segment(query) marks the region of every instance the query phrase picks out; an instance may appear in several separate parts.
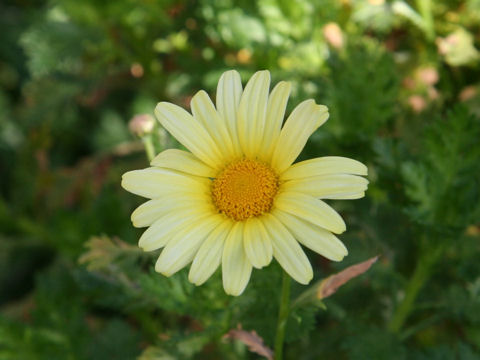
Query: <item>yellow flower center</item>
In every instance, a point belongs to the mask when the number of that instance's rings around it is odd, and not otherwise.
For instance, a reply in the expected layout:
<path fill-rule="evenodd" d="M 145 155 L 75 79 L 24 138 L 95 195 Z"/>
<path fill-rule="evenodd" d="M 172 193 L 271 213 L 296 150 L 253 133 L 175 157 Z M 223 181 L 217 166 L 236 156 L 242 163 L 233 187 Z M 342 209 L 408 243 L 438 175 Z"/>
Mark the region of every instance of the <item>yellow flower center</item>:
<path fill-rule="evenodd" d="M 243 159 L 230 164 L 214 179 L 212 187 L 212 199 L 218 210 L 234 220 L 241 221 L 257 216 L 269 211 L 272 205 L 274 197 L 278 189 L 278 177 L 270 167 L 265 164 L 255 160 Z"/>

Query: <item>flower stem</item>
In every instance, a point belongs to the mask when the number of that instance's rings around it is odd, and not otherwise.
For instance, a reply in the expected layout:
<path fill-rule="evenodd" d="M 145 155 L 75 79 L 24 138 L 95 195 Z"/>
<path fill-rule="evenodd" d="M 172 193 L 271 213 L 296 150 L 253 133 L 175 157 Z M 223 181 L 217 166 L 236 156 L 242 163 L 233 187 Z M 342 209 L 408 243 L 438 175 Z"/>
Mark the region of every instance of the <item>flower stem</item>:
<path fill-rule="evenodd" d="M 389 329 L 394 333 L 399 333 L 412 310 L 419 292 L 425 283 L 430 277 L 433 267 L 443 252 L 443 246 L 439 246 L 437 249 L 424 252 L 419 259 L 413 274 L 408 283 L 405 292 L 405 296 L 400 304 L 397 308 L 389 324 Z"/>
<path fill-rule="evenodd" d="M 149 162 L 151 162 L 155 156 L 155 148 L 153 143 L 152 136 L 149 134 L 142 136 L 142 141 L 144 145 L 145 149 Z"/>
<path fill-rule="evenodd" d="M 279 311 L 277 327 L 276 331 L 274 352 L 275 356 L 275 360 L 283 360 L 283 346 L 285 335 L 286 325 L 289 313 L 290 291 L 290 286 L 291 280 L 289 275 L 282 269 L 283 276 L 282 281 L 282 288 Z"/>
<path fill-rule="evenodd" d="M 432 12 L 432 0 L 416 0 L 416 6 L 423 20 L 423 25 L 426 36 L 431 41 L 435 39 L 435 34 L 433 17 Z"/>

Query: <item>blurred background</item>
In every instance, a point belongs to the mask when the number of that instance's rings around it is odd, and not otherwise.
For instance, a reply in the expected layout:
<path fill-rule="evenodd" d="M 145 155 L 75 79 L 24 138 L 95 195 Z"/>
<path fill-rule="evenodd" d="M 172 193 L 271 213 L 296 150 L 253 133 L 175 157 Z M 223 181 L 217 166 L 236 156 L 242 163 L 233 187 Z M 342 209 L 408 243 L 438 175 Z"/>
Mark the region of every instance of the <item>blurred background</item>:
<path fill-rule="evenodd" d="M 293 311 L 287 327 L 286 359 L 480 359 L 480 0 L 317 0 L 208 1 L 204 0 L 49 0 L 1 0 L 0 11 L 0 359 L 165 359 L 258 359 L 241 342 L 224 339 L 224 334 L 241 323 L 244 330 L 255 330 L 270 347 L 273 343 L 281 278 L 277 264 L 254 273 L 245 294 L 235 299 L 224 295 L 219 272 L 201 288 L 187 283 L 187 269 L 168 279 L 152 271 L 156 253 L 144 254 L 135 246 L 141 232 L 130 224 L 130 212 L 143 201 L 120 188 L 121 173 L 148 166 L 144 144 L 153 139 L 155 151 L 179 145 L 161 127 L 138 129 L 139 119 L 149 119 L 157 101 L 171 101 L 188 109 L 191 96 L 202 88 L 214 96 L 218 76 L 227 69 L 237 69 L 245 82 L 255 70 L 270 69 L 273 83 L 286 79 L 294 85 L 289 110 L 308 97 L 330 107 L 330 120 L 313 135 L 300 158 L 337 155 L 358 159 L 369 166 L 370 187 L 364 200 L 331 202 L 347 221 L 348 231 L 341 236 L 350 253 L 342 263 L 332 263 L 308 251 L 317 281 L 378 253 L 380 260 L 365 274 L 353 280 L 322 303 L 315 299 Z M 294 283 L 292 297 L 298 296 L 306 287 Z"/>

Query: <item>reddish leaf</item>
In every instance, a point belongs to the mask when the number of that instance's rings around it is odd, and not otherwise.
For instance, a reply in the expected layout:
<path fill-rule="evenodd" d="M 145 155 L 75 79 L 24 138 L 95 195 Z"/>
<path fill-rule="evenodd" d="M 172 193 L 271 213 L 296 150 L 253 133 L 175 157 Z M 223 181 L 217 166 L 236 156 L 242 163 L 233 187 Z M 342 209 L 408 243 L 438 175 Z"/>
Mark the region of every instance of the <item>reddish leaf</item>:
<path fill-rule="evenodd" d="M 378 260 L 378 255 L 368 260 L 351 266 L 347 268 L 336 274 L 330 276 L 322 281 L 317 291 L 317 298 L 322 299 L 330 296 L 337 291 L 338 288 L 343 285 L 351 279 L 360 275 L 367 271 L 371 266 L 374 263 Z"/>
<path fill-rule="evenodd" d="M 258 354 L 264 357 L 269 360 L 273 360 L 273 351 L 265 345 L 262 338 L 254 331 L 249 332 L 242 329 L 240 324 L 237 329 L 231 329 L 225 336 L 225 338 L 230 339 L 234 339 L 238 340 L 247 345 L 250 351 Z"/>

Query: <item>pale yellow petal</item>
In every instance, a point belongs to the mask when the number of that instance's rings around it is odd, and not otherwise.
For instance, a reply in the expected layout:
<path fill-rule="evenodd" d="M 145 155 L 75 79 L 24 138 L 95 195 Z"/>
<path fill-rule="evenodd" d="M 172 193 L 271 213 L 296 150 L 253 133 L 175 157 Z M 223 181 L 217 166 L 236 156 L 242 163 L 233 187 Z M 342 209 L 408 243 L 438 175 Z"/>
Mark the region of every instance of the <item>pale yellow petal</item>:
<path fill-rule="evenodd" d="M 282 180 L 298 179 L 307 177 L 334 174 L 345 174 L 362 175 L 366 176 L 368 171 L 367 167 L 359 161 L 344 157 L 331 156 L 327 157 L 323 157 L 311 159 L 294 164 L 282 174 Z"/>
<path fill-rule="evenodd" d="M 193 116 L 179 106 L 165 102 L 159 102 L 155 109 L 155 115 L 160 122 L 172 135 L 198 158 L 213 168 L 218 169 L 222 166 L 222 155 L 218 147 L 202 124 L 193 118 Z"/>
<path fill-rule="evenodd" d="M 274 88 L 269 96 L 267 108 L 267 114 L 263 139 L 259 156 L 262 160 L 269 163 L 279 136 L 284 118 L 287 104 L 291 89 L 291 85 L 289 82 L 281 81 Z"/>
<path fill-rule="evenodd" d="M 368 180 L 360 176 L 344 174 L 332 174 L 328 175 L 309 177 L 288 181 L 282 184 L 282 190 L 287 191 L 300 192 L 317 198 L 326 199 L 345 199 L 346 196 L 350 197 L 365 192 L 368 186 Z"/>
<path fill-rule="evenodd" d="M 242 95 L 238 109 L 237 116 L 237 129 L 241 147 L 245 155 L 249 158 L 255 158 L 259 151 L 262 142 L 265 125 L 268 98 L 270 82 L 270 73 L 267 71 L 258 71 L 249 80 Z"/>
<path fill-rule="evenodd" d="M 236 222 L 226 239 L 223 250 L 222 259 L 222 272 L 223 286 L 226 293 L 230 295 L 237 296 L 243 292 L 250 278 L 252 267 L 245 253 L 243 245 L 243 231 L 244 224 L 241 222 Z"/>
<path fill-rule="evenodd" d="M 354 192 L 350 193 L 345 193 L 341 195 L 335 195 L 335 199 L 338 200 L 352 200 L 359 199 L 365 197 L 365 192 Z"/>
<path fill-rule="evenodd" d="M 150 167 L 145 169 L 130 171 L 123 175 L 121 184 L 123 188 L 132 193 L 151 199 L 160 197 L 176 191 L 203 193 L 209 192 L 211 181 L 206 178 L 196 177 L 166 169 Z"/>
<path fill-rule="evenodd" d="M 223 216 L 216 214 L 218 215 L 212 215 L 205 218 L 194 221 L 174 235 L 171 240 L 167 243 L 156 263 L 154 270 L 166 276 L 170 276 L 181 269 L 193 260 L 196 253 L 209 234 L 224 220 Z"/>
<path fill-rule="evenodd" d="M 175 192 L 161 198 L 147 201 L 134 210 L 131 216 L 132 223 L 136 227 L 146 227 L 151 225 L 162 216 L 170 212 L 180 209 L 197 207 L 201 210 L 213 209 L 212 202 L 210 197 L 205 194 L 201 194 Z"/>
<path fill-rule="evenodd" d="M 217 171 L 197 158 L 196 156 L 189 152 L 177 149 L 167 149 L 160 153 L 152 160 L 151 165 L 152 166 L 171 169 L 198 176 L 209 177 L 214 177 L 217 173 Z"/>
<path fill-rule="evenodd" d="M 169 212 L 170 208 L 169 204 L 166 205 L 168 206 L 164 206 L 164 199 L 153 199 L 155 200 L 150 200 L 144 203 L 135 209 L 131 216 L 131 220 L 134 226 L 140 228 L 149 226 L 157 220 L 164 215 Z"/>
<path fill-rule="evenodd" d="M 142 235 L 139 240 L 139 247 L 146 251 L 152 251 L 164 247 L 169 242 L 172 237 L 191 223 L 201 220 L 206 217 L 210 216 L 214 212 L 202 212 L 202 209 L 193 208 L 189 208 L 182 211 L 177 211 L 166 214 L 154 222 Z"/>
<path fill-rule="evenodd" d="M 327 107 L 323 105 L 318 105 L 312 100 L 306 100 L 297 106 L 287 120 L 280 133 L 272 158 L 272 167 L 281 175 L 293 162 L 298 156 L 304 147 L 311 134 L 327 120 L 329 115 Z"/>
<path fill-rule="evenodd" d="M 328 205 L 322 201 L 313 197 L 297 192 L 283 192 L 278 194 L 273 205 L 277 208 L 288 213 L 296 216 L 335 233 L 341 233 L 346 230 L 346 226 L 339 214 Z"/>
<path fill-rule="evenodd" d="M 234 150 L 237 157 L 241 157 L 241 150 L 238 136 L 237 123 L 237 110 L 242 94 L 242 85 L 240 76 L 238 72 L 233 69 L 222 74 L 218 83 L 216 98 L 216 105 L 218 113 L 222 119 L 226 122 Z"/>
<path fill-rule="evenodd" d="M 201 285 L 213 274 L 220 264 L 221 262 L 224 244 L 225 240 L 229 233 L 233 225 L 233 221 L 226 219 L 214 229 L 203 243 L 196 254 L 189 272 L 189 281 L 197 285 Z"/>
<path fill-rule="evenodd" d="M 328 231 L 303 220 L 295 216 L 279 210 L 275 209 L 272 213 L 275 217 L 283 223 L 290 232 L 300 243 L 321 255 L 333 261 L 341 261 L 348 253 L 347 249 L 341 241 L 334 235 Z"/>
<path fill-rule="evenodd" d="M 270 214 L 267 214 L 261 218 L 267 231 L 270 235 L 272 242 L 274 256 L 282 267 L 293 279 L 302 284 L 308 284 L 313 277 L 313 273 L 311 265 L 306 255 L 298 243 L 292 235 L 276 217 Z"/>
<path fill-rule="evenodd" d="M 219 116 L 209 96 L 205 91 L 201 90 L 191 99 L 191 108 L 194 118 L 202 124 L 214 140 L 225 160 L 230 161 L 236 157 L 236 153 L 225 120 Z"/>
<path fill-rule="evenodd" d="M 268 265 L 272 259 L 273 250 L 271 240 L 262 223 L 258 218 L 250 218 L 245 222 L 244 231 L 244 240 L 243 238 L 245 252 L 251 264 L 256 268 L 261 268 Z"/>

